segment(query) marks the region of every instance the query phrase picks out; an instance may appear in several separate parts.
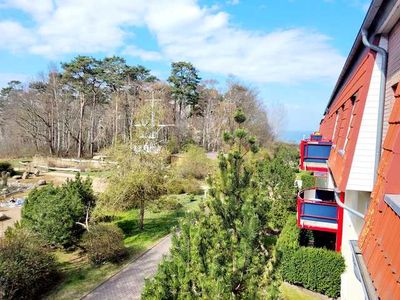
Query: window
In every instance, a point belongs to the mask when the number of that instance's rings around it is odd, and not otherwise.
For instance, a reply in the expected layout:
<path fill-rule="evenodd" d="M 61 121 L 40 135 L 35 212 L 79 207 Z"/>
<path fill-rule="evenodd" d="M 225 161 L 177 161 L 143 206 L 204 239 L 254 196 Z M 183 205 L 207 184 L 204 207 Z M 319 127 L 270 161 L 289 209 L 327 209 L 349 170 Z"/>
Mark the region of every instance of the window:
<path fill-rule="evenodd" d="M 335 128 L 335 134 L 333 138 L 332 137 L 332 141 L 335 145 L 336 148 L 336 145 L 340 136 L 343 124 L 344 115 L 343 117 L 344 109 L 344 104 L 338 109 L 337 114 L 337 120 Z M 336 141 L 333 139 L 336 138 Z"/>
<path fill-rule="evenodd" d="M 399 98 L 400 96 L 400 84 L 398 83 L 397 83 L 393 85 L 392 88 L 394 95 L 395 98 Z"/>
<path fill-rule="evenodd" d="M 344 152 L 345 151 L 349 140 L 349 136 L 352 126 L 353 128 L 353 123 L 354 111 L 356 104 L 356 95 L 353 95 L 350 99 L 352 107 L 351 106 L 351 111 L 349 123 L 347 130 L 345 141 L 343 148 Z"/>
<path fill-rule="evenodd" d="M 334 140 L 337 129 L 338 122 L 339 118 L 339 110 L 337 110 L 336 113 L 336 117 L 335 122 L 334 129 L 332 137 L 332 141 Z"/>

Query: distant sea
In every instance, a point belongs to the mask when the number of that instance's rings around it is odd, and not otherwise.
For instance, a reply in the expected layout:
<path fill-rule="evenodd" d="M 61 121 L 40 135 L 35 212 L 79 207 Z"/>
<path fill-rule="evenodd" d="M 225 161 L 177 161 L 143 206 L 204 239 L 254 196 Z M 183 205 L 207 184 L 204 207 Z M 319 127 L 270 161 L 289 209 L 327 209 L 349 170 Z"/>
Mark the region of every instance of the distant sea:
<path fill-rule="evenodd" d="M 308 137 L 312 132 L 312 131 L 303 130 L 305 131 L 285 131 L 281 133 L 278 137 L 278 139 L 284 142 L 298 144 L 304 137 Z"/>

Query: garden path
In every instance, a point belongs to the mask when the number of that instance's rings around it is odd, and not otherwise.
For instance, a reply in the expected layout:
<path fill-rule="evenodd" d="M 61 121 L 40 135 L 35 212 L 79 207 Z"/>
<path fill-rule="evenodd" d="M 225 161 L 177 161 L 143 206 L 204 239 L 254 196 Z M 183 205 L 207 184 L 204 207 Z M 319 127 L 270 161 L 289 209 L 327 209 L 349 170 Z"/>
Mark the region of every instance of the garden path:
<path fill-rule="evenodd" d="M 86 300 L 93 299 L 99 300 L 136 299 L 140 299 L 141 294 L 146 278 L 152 277 L 156 272 L 158 264 L 164 256 L 168 254 L 171 244 L 171 235 L 168 235 L 149 250 L 132 262 L 119 272 L 104 282 L 83 298 L 81 298 Z"/>

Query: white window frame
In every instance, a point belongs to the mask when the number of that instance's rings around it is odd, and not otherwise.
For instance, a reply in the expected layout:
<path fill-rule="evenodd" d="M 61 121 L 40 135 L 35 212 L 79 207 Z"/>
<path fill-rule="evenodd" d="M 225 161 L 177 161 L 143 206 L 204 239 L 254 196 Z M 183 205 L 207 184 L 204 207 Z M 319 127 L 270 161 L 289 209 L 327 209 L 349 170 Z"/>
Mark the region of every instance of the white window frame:
<path fill-rule="evenodd" d="M 351 128 L 354 115 L 354 111 L 356 104 L 356 95 L 355 95 L 350 98 L 350 99 L 352 106 L 350 118 L 349 125 L 347 129 L 346 137 L 344 145 L 342 150 L 343 150 L 344 153 L 346 150 L 349 138 L 349 136 Z"/>
<path fill-rule="evenodd" d="M 332 137 L 332 142 L 334 142 L 335 137 L 337 129 L 339 117 L 340 111 L 339 113 L 339 108 L 336 112 L 336 117 L 334 129 Z M 336 146 L 337 145 L 333 144 L 332 147 Z"/>

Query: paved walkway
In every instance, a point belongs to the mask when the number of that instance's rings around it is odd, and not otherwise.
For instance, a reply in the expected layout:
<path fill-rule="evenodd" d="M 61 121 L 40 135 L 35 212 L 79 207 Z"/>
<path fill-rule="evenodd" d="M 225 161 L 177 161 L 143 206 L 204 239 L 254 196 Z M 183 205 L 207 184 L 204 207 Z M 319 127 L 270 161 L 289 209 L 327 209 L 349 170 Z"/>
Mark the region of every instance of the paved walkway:
<path fill-rule="evenodd" d="M 162 257 L 168 253 L 171 245 L 171 236 L 169 235 L 164 238 L 155 246 L 136 260 L 131 263 L 121 271 L 99 286 L 89 294 L 82 299 L 108 300 L 129 299 L 140 299 L 141 293 L 144 286 L 145 278 L 148 278 L 154 275 L 157 269 L 158 263 L 161 261 Z"/>

